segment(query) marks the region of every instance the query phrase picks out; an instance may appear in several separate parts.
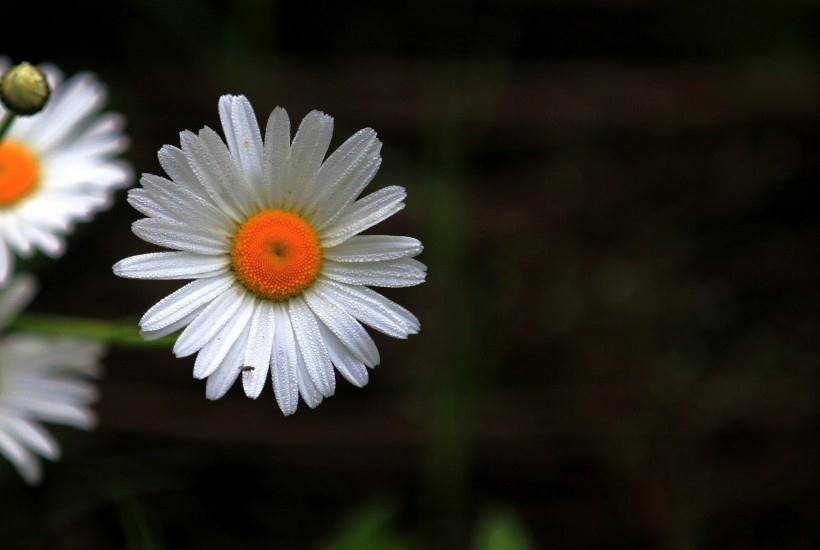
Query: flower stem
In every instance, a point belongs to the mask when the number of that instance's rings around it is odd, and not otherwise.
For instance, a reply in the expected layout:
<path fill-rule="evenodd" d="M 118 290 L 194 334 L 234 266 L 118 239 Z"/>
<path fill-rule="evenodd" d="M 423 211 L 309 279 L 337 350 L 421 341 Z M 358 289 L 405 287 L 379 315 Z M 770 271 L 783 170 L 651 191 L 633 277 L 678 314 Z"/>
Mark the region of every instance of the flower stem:
<path fill-rule="evenodd" d="M 152 341 L 148 341 L 143 339 L 136 324 L 127 324 L 83 318 L 48 315 L 26 314 L 19 316 L 9 324 L 9 329 L 16 332 L 30 332 L 44 334 L 73 337 L 107 343 L 117 346 L 151 348 L 170 348 L 173 344 L 176 336 L 168 336 Z"/>
<path fill-rule="evenodd" d="M 3 118 L 0 122 L 0 141 L 2 141 L 5 135 L 11 126 L 16 117 L 16 115 L 10 111 L 7 111 Z"/>

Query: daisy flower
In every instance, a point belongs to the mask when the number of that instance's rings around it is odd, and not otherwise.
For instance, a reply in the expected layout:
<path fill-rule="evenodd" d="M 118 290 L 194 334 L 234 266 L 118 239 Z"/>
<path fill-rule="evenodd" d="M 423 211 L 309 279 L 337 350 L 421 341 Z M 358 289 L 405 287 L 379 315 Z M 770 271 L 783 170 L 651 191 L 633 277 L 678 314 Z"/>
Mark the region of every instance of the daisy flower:
<path fill-rule="evenodd" d="M 241 373 L 244 392 L 253 399 L 260 394 L 269 371 L 277 403 L 286 416 L 296 411 L 299 395 L 311 409 L 335 392 L 335 370 L 359 388 L 368 382 L 368 369 L 379 363 L 379 351 L 362 323 L 392 337 L 403 338 L 420 330 L 414 314 L 367 287 L 408 287 L 425 281 L 426 267 L 413 258 L 423 250 L 420 241 L 409 237 L 359 234 L 404 208 L 405 189 L 392 185 L 358 199 L 381 165 L 381 144 L 372 128 L 360 129 L 325 160 L 332 133 L 333 118 L 314 110 L 303 119 L 292 140 L 288 114 L 277 107 L 269 117 L 263 141 L 252 107 L 244 96 L 222 96 L 218 109 L 227 144 L 211 128 L 181 133 L 181 149 L 166 145 L 159 152 L 159 161 L 170 179 L 144 174 L 140 187 L 129 192 L 129 204 L 148 217 L 134 222 L 132 231 L 145 241 L 174 250 L 128 257 L 114 265 L 115 275 L 141 279 L 195 279 L 150 308 L 139 322 L 145 338 L 158 338 L 184 328 L 174 345 L 177 358 L 197 354 L 193 374 L 198 379 L 207 378 L 206 395 L 210 400 L 222 397 Z"/>
<path fill-rule="evenodd" d="M 123 133 L 124 119 L 119 115 L 110 113 L 98 114 L 107 99 L 104 87 L 90 74 L 80 74 L 64 81 L 59 71 L 51 66 L 42 66 L 53 92 L 45 108 L 35 115 L 17 118 L 0 144 L 0 286 L 8 280 L 14 268 L 14 253 L 28 258 L 36 249 L 51 257 L 59 257 L 65 250 L 63 236 L 70 232 L 75 222 L 89 220 L 94 212 L 108 207 L 113 190 L 126 185 L 132 177 L 128 164 L 113 158 L 126 148 L 127 141 Z M 10 66 L 7 60 L 0 58 L 0 74 Z M 6 113 L 5 108 L 0 104 L 0 120 Z"/>
<path fill-rule="evenodd" d="M 42 421 L 89 430 L 95 426 L 96 418 L 89 405 L 97 399 L 97 390 L 88 378 L 100 375 L 98 361 L 104 350 L 101 344 L 65 338 L 46 337 L 22 334 L 12 334 L 0 338 L 0 453 L 12 463 L 27 483 L 36 484 L 41 478 L 41 464 L 38 456 L 53 460 L 59 458 L 60 449 L 56 441 L 42 426 Z M 29 278 L 16 278 L 0 296 L 0 328 L 27 305 L 34 293 L 34 281 Z"/>

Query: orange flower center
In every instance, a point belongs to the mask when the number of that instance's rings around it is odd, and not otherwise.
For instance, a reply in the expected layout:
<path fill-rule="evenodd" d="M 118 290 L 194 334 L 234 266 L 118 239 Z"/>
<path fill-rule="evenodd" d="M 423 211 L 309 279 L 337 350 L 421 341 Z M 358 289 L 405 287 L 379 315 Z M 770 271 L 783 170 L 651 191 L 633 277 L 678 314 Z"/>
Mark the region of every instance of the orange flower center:
<path fill-rule="evenodd" d="M 0 208 L 10 206 L 26 196 L 37 186 L 39 168 L 36 157 L 25 147 L 14 142 L 6 140 L 0 143 Z"/>
<path fill-rule="evenodd" d="M 232 266 L 237 278 L 244 286 L 257 295 L 275 301 L 284 301 L 300 293 L 312 284 L 318 275 L 322 261 L 322 253 L 318 235 L 304 219 L 294 214 L 281 210 L 265 210 L 249 218 L 241 225 L 234 238 L 231 251 Z"/>

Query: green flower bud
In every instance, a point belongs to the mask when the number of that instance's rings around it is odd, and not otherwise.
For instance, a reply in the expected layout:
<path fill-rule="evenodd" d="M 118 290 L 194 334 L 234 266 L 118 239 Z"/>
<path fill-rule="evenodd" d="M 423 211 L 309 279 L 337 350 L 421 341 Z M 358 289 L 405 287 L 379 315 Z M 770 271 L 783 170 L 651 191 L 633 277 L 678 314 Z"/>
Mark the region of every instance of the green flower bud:
<path fill-rule="evenodd" d="M 36 113 L 44 107 L 49 98 L 51 91 L 47 79 L 41 70 L 27 62 L 23 62 L 7 71 L 0 79 L 0 99 L 8 110 L 18 115 L 31 115 Z"/>

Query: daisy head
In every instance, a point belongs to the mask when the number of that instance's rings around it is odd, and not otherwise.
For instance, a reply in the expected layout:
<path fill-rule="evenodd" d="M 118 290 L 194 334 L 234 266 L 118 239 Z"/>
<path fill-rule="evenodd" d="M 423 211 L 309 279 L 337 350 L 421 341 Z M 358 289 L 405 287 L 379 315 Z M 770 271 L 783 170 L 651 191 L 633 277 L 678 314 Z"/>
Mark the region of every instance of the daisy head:
<path fill-rule="evenodd" d="M 379 169 L 381 144 L 372 128 L 358 131 L 325 159 L 332 135 L 333 118 L 315 110 L 304 118 L 292 138 L 288 113 L 277 107 L 269 117 L 263 139 L 252 108 L 244 96 L 223 96 L 219 102 L 219 112 L 227 144 L 211 128 L 181 133 L 181 148 L 165 145 L 159 152 L 159 161 L 169 178 L 144 174 L 140 188 L 129 191 L 129 203 L 147 217 L 134 223 L 133 232 L 145 241 L 173 250 L 128 257 L 113 266 L 117 276 L 142 279 L 194 279 L 149 309 L 139 322 L 146 338 L 158 338 L 184 328 L 173 349 L 178 358 L 196 354 L 194 377 L 207 378 L 206 394 L 211 400 L 223 396 L 241 374 L 244 392 L 254 399 L 260 394 L 269 372 L 277 402 L 284 414 L 294 413 L 300 396 L 311 408 L 335 392 L 335 369 L 353 385 L 362 386 L 368 382 L 368 369 L 379 363 L 378 349 L 362 324 L 401 339 L 419 331 L 419 322 L 412 313 L 368 287 L 408 287 L 424 282 L 426 267 L 413 258 L 423 250 L 420 242 L 412 237 L 359 234 L 404 208 L 405 189 L 393 186 L 359 197 Z"/>
<path fill-rule="evenodd" d="M 114 190 L 127 185 L 131 178 L 130 166 L 114 158 L 126 148 L 127 141 L 123 133 L 124 121 L 120 115 L 100 112 L 106 101 L 105 88 L 91 75 L 86 73 L 64 80 L 60 72 L 52 66 L 41 66 L 53 93 L 45 107 L 37 115 L 17 117 L 0 143 L 0 286 L 9 279 L 14 267 L 14 254 L 28 258 L 36 249 L 52 257 L 62 255 L 65 236 L 76 222 L 89 220 L 93 213 L 108 206 Z M 5 72 L 10 64 L 0 57 L 0 73 Z M 7 114 L 5 108 L 0 104 L 0 120 Z"/>
<path fill-rule="evenodd" d="M 43 337 L 33 335 L 14 334 L 0 337 L 0 453 L 8 459 L 28 483 L 35 484 L 41 479 L 41 464 L 38 456 L 53 460 L 59 457 L 60 449 L 55 439 L 41 425 L 46 422 L 84 429 L 92 429 L 97 422 L 90 405 L 97 399 L 97 391 L 90 379 L 99 375 L 99 360 L 104 350 L 101 344 L 66 338 Z M 34 294 L 34 281 L 28 278 L 17 278 L 0 296 L 0 328 L 24 308 Z"/>

